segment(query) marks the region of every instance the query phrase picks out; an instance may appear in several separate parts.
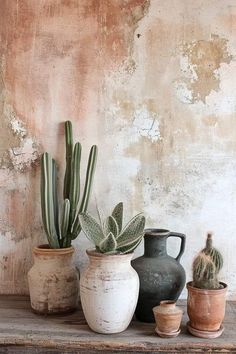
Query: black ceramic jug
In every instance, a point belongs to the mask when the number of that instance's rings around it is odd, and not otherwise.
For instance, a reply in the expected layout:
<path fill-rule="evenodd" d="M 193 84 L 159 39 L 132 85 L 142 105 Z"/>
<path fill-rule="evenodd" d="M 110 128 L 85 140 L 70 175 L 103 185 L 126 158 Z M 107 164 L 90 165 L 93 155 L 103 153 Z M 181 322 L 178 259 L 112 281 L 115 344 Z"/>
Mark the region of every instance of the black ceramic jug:
<path fill-rule="evenodd" d="M 146 229 L 144 239 L 144 255 L 132 261 L 132 265 L 139 275 L 140 281 L 140 289 L 138 302 L 135 313 L 138 320 L 145 322 L 153 322 L 155 321 L 152 308 L 160 304 L 160 301 L 165 300 L 177 300 L 181 293 L 185 284 L 186 278 L 184 269 L 179 262 L 185 248 L 185 235 L 180 233 L 170 232 L 169 230 L 159 229 Z M 180 252 L 176 258 L 167 255 L 166 247 L 167 239 L 170 237 L 176 237 L 181 238 Z"/>

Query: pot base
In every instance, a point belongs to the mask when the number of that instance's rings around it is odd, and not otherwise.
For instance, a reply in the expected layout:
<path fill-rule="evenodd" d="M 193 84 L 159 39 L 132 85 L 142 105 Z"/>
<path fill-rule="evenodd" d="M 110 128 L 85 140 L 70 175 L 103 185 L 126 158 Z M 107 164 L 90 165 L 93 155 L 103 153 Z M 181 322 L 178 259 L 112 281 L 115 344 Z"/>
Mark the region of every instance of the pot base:
<path fill-rule="evenodd" d="M 220 330 L 214 331 L 203 331 L 193 328 L 190 324 L 190 322 L 187 323 L 187 328 L 190 333 L 194 336 L 201 338 L 209 339 L 213 339 L 219 337 L 223 333 L 224 329 L 225 328 L 221 325 L 219 329 Z"/>
<path fill-rule="evenodd" d="M 35 310 L 35 309 L 31 307 L 32 312 L 38 315 L 45 316 L 49 315 L 49 316 L 53 315 L 57 316 L 56 315 L 60 316 L 61 315 L 66 315 L 74 313 L 77 309 L 78 308 L 63 309 L 63 310 L 61 309 L 49 311 L 45 310 L 46 311 L 41 310 L 43 311 Z"/>
<path fill-rule="evenodd" d="M 179 329 L 178 331 L 172 332 L 163 332 L 159 331 L 157 327 L 156 326 L 155 330 L 158 335 L 163 338 L 172 338 L 176 337 L 180 334 L 181 330 Z"/>

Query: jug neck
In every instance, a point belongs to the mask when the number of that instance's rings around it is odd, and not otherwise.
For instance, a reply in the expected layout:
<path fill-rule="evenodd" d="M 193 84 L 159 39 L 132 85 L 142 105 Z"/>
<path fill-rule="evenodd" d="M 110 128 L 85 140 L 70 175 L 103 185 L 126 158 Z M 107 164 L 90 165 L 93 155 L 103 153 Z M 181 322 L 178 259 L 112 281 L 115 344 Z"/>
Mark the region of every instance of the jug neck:
<path fill-rule="evenodd" d="M 152 257 L 163 256 L 167 255 L 166 245 L 169 232 L 168 230 L 162 230 L 159 232 L 147 232 L 145 233 L 144 242 L 144 255 L 147 257 Z"/>

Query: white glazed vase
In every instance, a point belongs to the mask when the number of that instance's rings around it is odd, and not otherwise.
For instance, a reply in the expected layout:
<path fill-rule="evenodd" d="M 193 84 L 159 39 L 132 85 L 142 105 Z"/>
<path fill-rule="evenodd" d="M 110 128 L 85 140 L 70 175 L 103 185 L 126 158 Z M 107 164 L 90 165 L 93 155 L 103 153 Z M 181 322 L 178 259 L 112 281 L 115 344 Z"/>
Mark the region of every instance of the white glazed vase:
<path fill-rule="evenodd" d="M 81 302 L 85 317 L 90 328 L 96 332 L 106 334 L 118 333 L 124 331 L 128 326 L 133 316 L 137 304 L 139 289 L 139 278 L 136 272 L 130 264 L 133 254 L 115 255 L 109 255 L 98 253 L 94 251 L 87 251 L 89 259 L 89 263 L 86 269 L 81 273 L 80 284 L 80 292 Z"/>
<path fill-rule="evenodd" d="M 74 251 L 73 247 L 57 249 L 50 249 L 47 244 L 33 248 L 34 260 L 34 264 L 28 273 L 28 277 L 31 305 L 34 312 L 41 314 L 46 314 L 65 313 L 74 311 L 77 308 L 79 284 L 78 277 L 78 272 L 72 262 L 72 258 Z"/>

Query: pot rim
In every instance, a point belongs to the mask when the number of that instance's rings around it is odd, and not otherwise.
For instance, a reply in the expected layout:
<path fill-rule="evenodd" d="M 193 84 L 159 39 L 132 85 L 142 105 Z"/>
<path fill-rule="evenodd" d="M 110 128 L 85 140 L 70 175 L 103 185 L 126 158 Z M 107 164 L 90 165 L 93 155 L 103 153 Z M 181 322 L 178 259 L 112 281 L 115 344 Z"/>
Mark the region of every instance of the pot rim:
<path fill-rule="evenodd" d="M 75 251 L 73 246 L 66 248 L 59 248 L 55 249 L 49 248 L 49 245 L 47 244 L 43 244 L 38 246 L 37 246 L 33 248 L 33 254 L 38 255 L 60 255 L 71 254 Z"/>
<path fill-rule="evenodd" d="M 176 305 L 176 301 L 172 300 L 162 300 L 161 302 L 160 300 L 160 305 L 164 306 L 175 305 Z"/>
<path fill-rule="evenodd" d="M 193 286 L 192 285 L 193 282 L 191 281 L 187 283 L 186 286 L 189 291 L 204 294 L 208 294 L 215 295 L 226 292 L 228 288 L 228 285 L 226 283 L 222 282 L 220 282 L 224 287 L 225 288 L 217 289 L 205 289 L 197 288 Z"/>
<path fill-rule="evenodd" d="M 175 308 L 176 306 L 176 301 L 172 300 L 162 300 L 159 305 L 153 307 L 152 310 L 155 313 L 161 306 L 161 308 L 165 307 L 169 308 L 167 307 Z"/>
<path fill-rule="evenodd" d="M 123 259 L 127 258 L 128 259 L 133 257 L 134 252 L 129 253 L 125 254 L 109 254 L 97 252 L 95 249 L 87 249 L 86 252 L 89 257 L 100 259 L 105 259 L 110 260 L 115 258 L 115 259 L 119 258 Z"/>
<path fill-rule="evenodd" d="M 144 230 L 145 236 L 153 236 L 158 237 L 167 236 L 170 232 L 171 231 L 167 229 L 155 228 L 149 228 Z"/>

